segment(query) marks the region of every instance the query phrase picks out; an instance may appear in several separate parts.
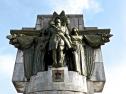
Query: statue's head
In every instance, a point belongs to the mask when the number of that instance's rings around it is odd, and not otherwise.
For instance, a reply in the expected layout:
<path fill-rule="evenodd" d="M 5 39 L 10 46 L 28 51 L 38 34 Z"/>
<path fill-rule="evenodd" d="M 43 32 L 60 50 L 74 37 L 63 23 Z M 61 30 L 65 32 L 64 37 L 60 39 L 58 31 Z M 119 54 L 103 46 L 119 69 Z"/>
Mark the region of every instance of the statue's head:
<path fill-rule="evenodd" d="M 71 35 L 78 35 L 78 28 L 74 27 L 73 26 L 71 33 Z"/>
<path fill-rule="evenodd" d="M 55 24 L 61 23 L 61 21 L 60 17 L 56 17 L 54 21 Z"/>
<path fill-rule="evenodd" d="M 52 20 L 56 23 L 54 24 L 61 23 L 62 26 L 65 26 L 69 24 L 70 22 L 70 21 L 65 14 L 65 12 L 63 10 L 59 15 L 55 12 L 54 11 L 53 16 Z"/>

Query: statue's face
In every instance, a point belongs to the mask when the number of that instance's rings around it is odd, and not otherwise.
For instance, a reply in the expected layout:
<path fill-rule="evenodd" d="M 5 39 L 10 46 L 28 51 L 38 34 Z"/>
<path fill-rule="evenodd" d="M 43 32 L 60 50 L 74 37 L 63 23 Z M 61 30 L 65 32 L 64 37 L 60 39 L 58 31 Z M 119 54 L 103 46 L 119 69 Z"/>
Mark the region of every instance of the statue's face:
<path fill-rule="evenodd" d="M 74 28 L 72 29 L 73 35 L 78 35 L 78 29 L 77 28 Z"/>
<path fill-rule="evenodd" d="M 73 31 L 76 32 L 77 32 L 77 28 L 74 28 Z"/>
<path fill-rule="evenodd" d="M 61 20 L 58 18 L 56 18 L 55 23 L 61 23 Z"/>

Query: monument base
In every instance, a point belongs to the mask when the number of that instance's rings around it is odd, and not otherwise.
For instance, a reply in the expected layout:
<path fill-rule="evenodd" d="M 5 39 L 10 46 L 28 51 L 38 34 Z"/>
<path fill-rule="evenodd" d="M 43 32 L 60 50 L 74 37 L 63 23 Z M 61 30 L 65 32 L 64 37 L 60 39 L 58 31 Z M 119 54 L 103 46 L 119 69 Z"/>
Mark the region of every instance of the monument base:
<path fill-rule="evenodd" d="M 48 71 L 40 72 L 37 73 L 37 75 L 32 76 L 29 83 L 27 83 L 25 93 L 23 94 L 86 94 L 87 92 L 87 88 L 86 77 L 81 75 L 76 72 L 72 71 L 68 71 L 68 68 L 67 67 L 63 67 L 57 68 L 50 67 L 49 66 Z"/>

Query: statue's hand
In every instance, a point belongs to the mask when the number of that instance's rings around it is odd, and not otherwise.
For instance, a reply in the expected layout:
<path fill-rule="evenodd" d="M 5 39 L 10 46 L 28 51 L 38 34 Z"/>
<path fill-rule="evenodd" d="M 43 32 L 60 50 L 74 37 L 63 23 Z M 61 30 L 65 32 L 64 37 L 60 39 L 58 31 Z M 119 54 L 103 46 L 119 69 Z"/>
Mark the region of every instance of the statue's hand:
<path fill-rule="evenodd" d="M 72 43 L 71 48 L 69 48 L 69 51 L 73 51 L 71 52 L 76 51 L 77 47 L 74 43 L 73 45 Z"/>

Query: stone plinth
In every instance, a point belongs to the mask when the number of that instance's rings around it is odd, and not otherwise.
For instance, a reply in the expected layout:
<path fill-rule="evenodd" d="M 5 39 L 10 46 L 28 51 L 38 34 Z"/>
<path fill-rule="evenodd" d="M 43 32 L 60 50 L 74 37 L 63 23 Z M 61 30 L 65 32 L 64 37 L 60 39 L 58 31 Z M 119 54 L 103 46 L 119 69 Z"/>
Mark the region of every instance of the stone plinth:
<path fill-rule="evenodd" d="M 86 94 L 87 90 L 87 88 L 86 77 L 81 75 L 76 72 L 70 71 L 69 72 L 67 67 L 62 67 L 60 68 L 49 68 L 48 71 L 40 72 L 38 72 L 38 74 L 31 77 L 30 81 L 26 86 L 26 90 L 24 91 L 27 91 L 26 94 Z"/>

